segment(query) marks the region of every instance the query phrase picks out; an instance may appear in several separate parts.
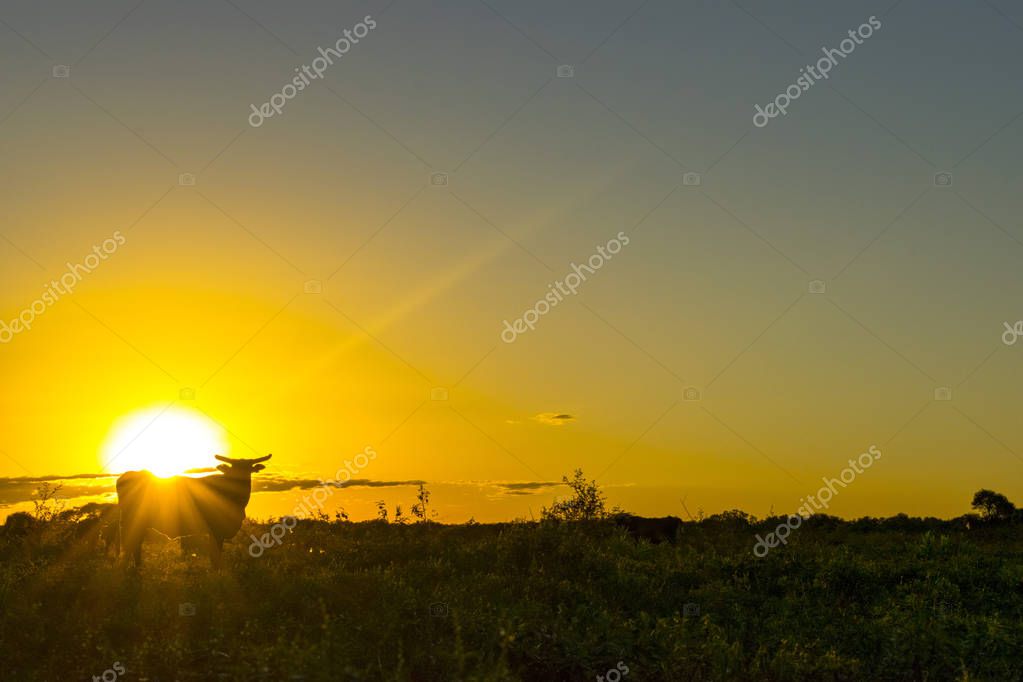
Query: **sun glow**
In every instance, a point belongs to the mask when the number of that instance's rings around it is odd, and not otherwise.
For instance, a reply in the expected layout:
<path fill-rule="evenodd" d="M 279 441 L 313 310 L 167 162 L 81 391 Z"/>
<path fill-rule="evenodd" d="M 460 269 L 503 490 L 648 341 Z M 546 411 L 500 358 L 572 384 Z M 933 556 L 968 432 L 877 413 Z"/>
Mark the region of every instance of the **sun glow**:
<path fill-rule="evenodd" d="M 214 454 L 227 454 L 224 432 L 217 424 L 198 411 L 183 408 L 171 407 L 141 410 L 115 421 L 103 448 L 102 461 L 104 470 L 112 473 L 133 470 L 148 470 L 161 478 L 183 473 L 188 469 L 215 465 Z"/>

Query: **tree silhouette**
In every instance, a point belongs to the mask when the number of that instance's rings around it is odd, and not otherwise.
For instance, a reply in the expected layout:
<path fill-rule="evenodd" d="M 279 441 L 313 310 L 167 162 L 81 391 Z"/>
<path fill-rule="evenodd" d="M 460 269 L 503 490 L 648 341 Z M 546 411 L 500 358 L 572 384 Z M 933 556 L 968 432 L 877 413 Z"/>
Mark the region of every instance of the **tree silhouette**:
<path fill-rule="evenodd" d="M 593 520 L 607 518 L 609 514 L 606 508 L 606 497 L 601 491 L 595 480 L 587 481 L 581 469 L 576 469 L 571 480 L 566 476 L 561 477 L 563 482 L 572 489 L 572 497 L 566 500 L 556 500 L 550 508 L 544 507 L 541 512 L 541 518 L 545 520 L 555 520 L 572 521 Z M 611 513 L 615 513 L 621 510 L 614 509 Z"/>
<path fill-rule="evenodd" d="M 984 518 L 1004 520 L 1011 518 L 1016 510 L 1016 506 L 1003 495 L 987 489 L 981 489 L 975 493 L 972 503 L 972 508 L 980 512 Z"/>

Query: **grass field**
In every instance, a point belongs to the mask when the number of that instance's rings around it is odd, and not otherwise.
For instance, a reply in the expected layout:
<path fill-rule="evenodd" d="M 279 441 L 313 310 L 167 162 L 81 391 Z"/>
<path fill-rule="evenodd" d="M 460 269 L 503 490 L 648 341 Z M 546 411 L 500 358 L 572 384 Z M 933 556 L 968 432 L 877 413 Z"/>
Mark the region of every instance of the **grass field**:
<path fill-rule="evenodd" d="M 752 526 L 741 517 L 726 515 L 684 525 L 677 545 L 637 542 L 609 524 L 527 523 L 459 526 L 304 521 L 258 559 L 249 556 L 249 534 L 267 532 L 268 526 L 247 524 L 226 550 L 226 569 L 213 574 L 202 555 L 184 556 L 174 542 L 148 542 L 145 565 L 139 575 L 124 574 L 104 552 L 73 540 L 74 524 L 55 521 L 0 539 L 0 652 L 4 680 L 183 680 L 591 680 L 859 680 L 1023 680 L 1023 546 L 1019 524 L 982 525 L 901 518 L 852 522 L 816 516 L 761 560 L 751 554 L 755 534 L 773 530 L 779 519 Z"/>

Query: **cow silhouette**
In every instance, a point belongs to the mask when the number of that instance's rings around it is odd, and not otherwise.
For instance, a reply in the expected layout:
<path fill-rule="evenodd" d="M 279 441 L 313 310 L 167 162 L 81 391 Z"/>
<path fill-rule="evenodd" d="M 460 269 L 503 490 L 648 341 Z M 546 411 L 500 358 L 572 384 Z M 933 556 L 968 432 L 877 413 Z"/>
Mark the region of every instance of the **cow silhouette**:
<path fill-rule="evenodd" d="M 629 535 L 637 540 L 644 539 L 654 544 L 665 542 L 674 543 L 682 524 L 681 519 L 673 516 L 658 518 L 648 518 L 627 514 L 620 514 L 612 518 L 615 525 L 624 528 Z"/>
<path fill-rule="evenodd" d="M 141 567 L 143 542 L 146 531 L 151 528 L 171 538 L 201 534 L 208 535 L 211 565 L 215 568 L 221 567 L 223 542 L 236 534 L 240 529 L 251 494 L 251 475 L 265 468 L 262 463 L 270 459 L 272 455 L 254 459 L 234 459 L 216 455 L 216 459 L 224 463 L 216 468 L 222 473 L 196 478 L 179 476 L 166 479 L 159 478 L 147 471 L 129 471 L 119 477 L 116 485 L 120 510 L 121 561 L 126 566 Z"/>

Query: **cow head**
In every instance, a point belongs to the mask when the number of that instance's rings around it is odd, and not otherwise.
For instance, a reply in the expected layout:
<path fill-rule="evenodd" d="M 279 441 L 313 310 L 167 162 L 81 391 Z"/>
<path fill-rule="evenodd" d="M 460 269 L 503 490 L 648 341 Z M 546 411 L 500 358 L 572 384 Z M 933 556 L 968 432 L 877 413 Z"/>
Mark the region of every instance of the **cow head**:
<path fill-rule="evenodd" d="M 263 470 L 265 467 L 262 463 L 272 458 L 272 454 L 264 457 L 252 459 L 237 459 L 225 457 L 221 455 L 215 455 L 215 459 L 225 463 L 217 466 L 217 469 L 228 476 L 244 478 L 249 478 L 252 473 Z"/>

